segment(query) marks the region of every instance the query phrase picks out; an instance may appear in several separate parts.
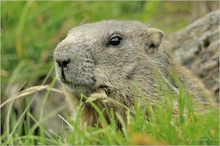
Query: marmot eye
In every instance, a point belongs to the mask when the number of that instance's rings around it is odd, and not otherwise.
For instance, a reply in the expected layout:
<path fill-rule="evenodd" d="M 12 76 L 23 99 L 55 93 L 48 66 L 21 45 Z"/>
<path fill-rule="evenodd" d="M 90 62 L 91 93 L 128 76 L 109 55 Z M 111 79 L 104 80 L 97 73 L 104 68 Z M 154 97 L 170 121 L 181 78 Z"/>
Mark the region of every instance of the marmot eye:
<path fill-rule="evenodd" d="M 108 45 L 115 46 L 119 45 L 121 42 L 122 38 L 118 36 L 114 36 L 116 37 L 112 37 L 108 43 Z"/>

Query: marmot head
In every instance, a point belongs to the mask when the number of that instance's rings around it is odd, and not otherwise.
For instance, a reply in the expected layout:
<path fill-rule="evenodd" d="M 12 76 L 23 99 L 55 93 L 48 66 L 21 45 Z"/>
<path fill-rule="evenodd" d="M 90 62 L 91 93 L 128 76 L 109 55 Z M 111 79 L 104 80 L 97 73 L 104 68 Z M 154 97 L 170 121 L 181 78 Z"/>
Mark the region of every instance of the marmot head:
<path fill-rule="evenodd" d="M 144 56 L 145 59 L 153 59 L 152 54 L 156 53 L 163 37 L 163 33 L 159 29 L 150 28 L 146 25 L 135 21 L 122 21 L 110 20 L 108 21 L 103 21 L 95 23 L 81 25 L 70 30 L 66 38 L 59 43 L 54 52 L 54 56 L 56 73 L 58 78 L 69 91 L 76 94 L 81 93 L 89 95 L 100 88 L 122 88 L 119 84 L 127 84 L 130 79 L 131 81 L 134 72 L 140 64 L 139 65 L 140 56 Z"/>

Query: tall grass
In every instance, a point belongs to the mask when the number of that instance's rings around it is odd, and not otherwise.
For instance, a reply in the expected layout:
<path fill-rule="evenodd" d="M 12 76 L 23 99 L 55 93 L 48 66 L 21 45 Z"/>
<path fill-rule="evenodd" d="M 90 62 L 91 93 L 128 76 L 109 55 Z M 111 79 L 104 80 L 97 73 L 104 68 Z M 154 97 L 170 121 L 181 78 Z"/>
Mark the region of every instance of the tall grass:
<path fill-rule="evenodd" d="M 218 110 L 210 110 L 210 112 L 204 115 L 200 115 L 192 114 L 192 112 L 188 112 L 189 114 L 182 120 L 172 117 L 172 108 L 171 104 L 169 100 L 167 100 L 161 105 L 157 105 L 157 111 L 153 110 L 149 105 L 146 105 L 145 109 L 139 107 L 137 102 L 135 110 L 135 117 L 133 118 L 129 117 L 128 123 L 122 123 L 122 130 L 117 129 L 114 122 L 113 115 L 109 126 L 105 123 L 107 123 L 104 118 L 99 119 L 104 123 L 103 128 L 93 127 L 93 128 L 85 126 L 86 131 L 81 131 L 79 121 L 81 111 L 80 107 L 77 113 L 77 117 L 75 122 L 70 121 L 69 117 L 66 117 L 72 125 L 73 129 L 72 134 L 68 137 L 64 137 L 63 133 L 54 133 L 43 128 L 42 124 L 43 120 L 38 121 L 27 111 L 27 116 L 35 121 L 34 127 L 28 127 L 28 121 L 25 121 L 23 118 L 17 122 L 12 113 L 10 116 L 10 122 L 15 123 L 16 128 L 12 130 L 9 134 L 4 133 L 1 137 L 1 144 L 5 145 L 7 144 L 12 145 L 43 144 L 52 145 L 57 144 L 61 145 L 68 144 L 77 144 L 75 145 L 84 144 L 144 144 L 195 144 L 199 145 L 204 144 L 219 145 L 219 123 Z M 41 132 L 37 136 L 32 132 L 36 125 L 39 127 Z M 25 130 L 24 134 L 20 134 L 20 131 L 22 123 L 26 123 Z M 147 110 L 149 116 L 149 120 L 150 121 L 146 120 L 145 111 Z M 100 117 L 103 117 L 100 110 L 96 108 L 96 110 L 100 113 Z M 166 110 L 163 109 L 166 105 Z M 42 118 L 48 118 L 47 116 Z"/>
<path fill-rule="evenodd" d="M 179 88 L 175 94 L 171 93 L 170 90 L 163 90 L 165 83 L 159 82 L 163 98 L 155 102 L 154 107 L 150 106 L 153 104 L 146 102 L 145 107 L 141 106 L 144 100 L 136 101 L 135 108 L 130 111 L 134 113 L 134 117 L 130 116 L 129 111 L 127 115 L 127 123 L 124 122 L 116 112 L 116 116 L 121 123 L 122 127 L 121 129 L 117 128 L 114 118 L 115 118 L 113 110 L 107 111 L 110 118 L 110 123 L 108 123 L 102 114 L 102 109 L 99 109 L 92 100 L 88 100 L 92 107 L 96 110 L 100 117 L 101 129 L 98 125 L 94 127 L 88 127 L 85 123 L 83 130 L 80 127 L 80 119 L 82 112 L 83 102 L 80 104 L 76 113 L 76 120 L 73 122 L 69 116 L 61 117 L 63 120 L 66 127 L 69 127 L 69 130 L 61 131 L 57 133 L 50 129 L 45 129 L 43 125 L 44 121 L 52 115 L 57 114 L 58 110 L 63 110 L 62 107 L 46 115 L 43 115 L 44 105 L 41 108 L 40 118 L 36 119 L 30 112 L 30 103 L 32 103 L 33 98 L 31 100 L 18 120 L 15 117 L 14 113 L 10 111 L 12 106 L 11 105 L 7 114 L 6 131 L 4 131 L 1 137 L 1 145 L 25 145 L 29 144 L 34 145 L 34 144 L 47 145 L 90 145 L 121 144 L 126 145 L 130 144 L 134 145 L 141 144 L 155 144 L 159 145 L 170 144 L 193 144 L 200 145 L 204 144 L 211 145 L 219 145 L 219 109 L 212 109 L 212 107 L 207 107 L 206 112 L 202 113 L 194 113 L 192 99 L 185 91 L 185 87 L 179 84 Z M 39 91 L 40 90 L 48 90 L 43 100 L 42 105 L 47 100 L 49 92 L 60 92 L 53 88 L 54 81 L 49 85 L 43 85 L 29 88 L 20 92 L 7 102 L 12 104 L 17 99 L 21 97 L 29 99 L 29 95 Z M 179 112 L 174 115 L 173 113 L 177 108 Z M 37 127 L 39 129 L 38 133 L 34 133 Z M 34 124 L 30 124 L 30 120 L 34 120 Z M 1 107 L 5 106 L 4 102 Z M 86 98 L 83 95 L 82 98 Z M 177 100 L 177 105 L 175 104 Z"/>

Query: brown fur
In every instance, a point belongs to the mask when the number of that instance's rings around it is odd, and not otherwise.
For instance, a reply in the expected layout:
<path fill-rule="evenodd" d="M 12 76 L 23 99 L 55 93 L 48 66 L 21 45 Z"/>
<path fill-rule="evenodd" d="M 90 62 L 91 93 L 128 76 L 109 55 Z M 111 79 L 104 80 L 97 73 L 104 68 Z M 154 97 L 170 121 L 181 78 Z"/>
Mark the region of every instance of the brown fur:
<path fill-rule="evenodd" d="M 156 82 L 158 77 L 155 72 L 159 70 L 159 77 L 168 79 L 174 88 L 178 89 L 178 83 L 170 76 L 169 72 L 173 72 L 174 75 L 178 75 L 179 79 L 186 87 L 188 94 L 193 94 L 194 110 L 199 112 L 214 103 L 211 99 L 211 94 L 204 87 L 200 80 L 195 77 L 186 69 L 175 63 L 176 62 L 169 53 L 169 51 L 162 41 L 163 32 L 157 29 L 151 28 L 139 22 L 133 21 L 122 21 L 111 20 L 94 23 L 81 25 L 72 29 L 64 40 L 59 43 L 54 52 L 54 57 L 56 64 L 56 73 L 58 78 L 62 83 L 69 103 L 74 115 L 81 99 L 83 102 L 83 112 L 81 118 L 81 127 L 85 123 L 90 126 L 98 124 L 99 115 L 91 105 L 91 100 L 100 109 L 109 123 L 108 111 L 112 110 L 119 115 L 126 121 L 127 117 L 127 111 L 129 110 L 132 116 L 134 105 L 138 100 L 143 100 L 141 107 L 148 103 L 154 106 L 155 101 L 165 98 L 161 92 Z M 122 38 L 120 44 L 116 45 L 109 45 L 110 40 L 116 36 Z M 169 87 L 164 80 L 164 89 L 169 90 L 174 93 L 177 91 Z M 120 123 L 116 115 L 116 124 L 120 127 Z M 81 93 L 88 97 L 88 100 L 82 98 Z"/>

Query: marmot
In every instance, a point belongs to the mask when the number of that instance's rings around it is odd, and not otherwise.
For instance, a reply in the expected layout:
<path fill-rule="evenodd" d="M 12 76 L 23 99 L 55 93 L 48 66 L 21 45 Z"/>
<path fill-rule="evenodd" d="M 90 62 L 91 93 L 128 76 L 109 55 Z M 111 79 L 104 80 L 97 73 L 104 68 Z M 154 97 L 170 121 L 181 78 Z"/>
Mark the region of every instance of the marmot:
<path fill-rule="evenodd" d="M 211 95 L 205 88 L 201 81 L 195 77 L 186 69 L 175 62 L 169 52 L 168 47 L 162 43 L 163 33 L 161 30 L 156 29 L 137 21 L 107 20 L 88 24 L 84 24 L 74 28 L 69 31 L 67 37 L 59 43 L 54 52 L 54 55 L 56 74 L 59 80 L 63 85 L 67 98 L 73 112 L 74 114 L 82 99 L 83 107 L 83 111 L 81 117 L 81 126 L 86 122 L 88 126 L 94 126 L 98 124 L 99 114 L 92 107 L 88 101 L 89 100 L 93 101 L 96 105 L 103 113 L 107 121 L 109 121 L 106 111 L 111 109 L 117 113 L 126 121 L 126 111 L 133 108 L 135 103 L 139 99 L 145 99 L 145 102 L 140 102 L 144 106 L 147 102 L 153 105 L 153 101 L 163 98 L 159 88 L 158 89 L 156 70 L 158 70 L 159 74 L 166 79 L 169 79 L 169 83 L 178 90 L 178 85 L 175 80 L 169 77 L 170 70 L 179 77 L 180 81 L 184 84 L 186 89 L 189 94 L 193 95 L 193 99 L 195 111 L 199 111 L 207 105 L 211 105 L 212 101 L 210 101 Z M 82 94 L 89 98 L 86 100 L 83 99 Z M 120 122 L 116 119 L 116 123 L 120 126 Z M 167 90 L 172 90 L 172 88 L 166 87 Z"/>

